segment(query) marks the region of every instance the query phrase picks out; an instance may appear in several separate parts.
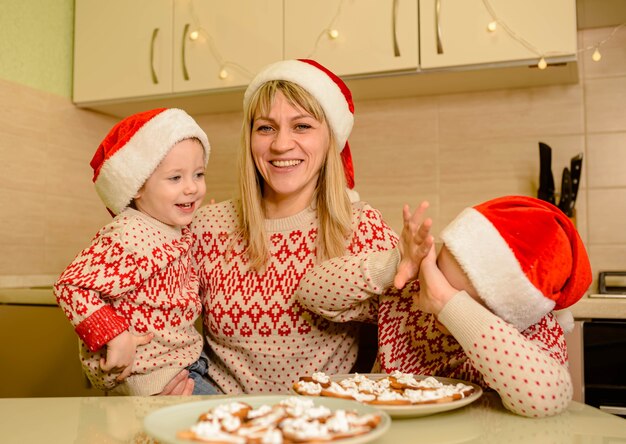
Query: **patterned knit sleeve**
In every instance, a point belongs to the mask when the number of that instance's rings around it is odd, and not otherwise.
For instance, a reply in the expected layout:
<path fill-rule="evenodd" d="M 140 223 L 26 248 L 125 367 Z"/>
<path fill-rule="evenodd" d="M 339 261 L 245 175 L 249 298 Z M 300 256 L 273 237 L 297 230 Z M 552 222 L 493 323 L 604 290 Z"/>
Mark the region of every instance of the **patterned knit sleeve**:
<path fill-rule="evenodd" d="M 499 393 L 504 406 L 509 410 L 520 415 L 530 417 L 541 417 L 553 415 L 562 411 L 568 406 L 573 394 L 571 378 L 566 364 L 567 358 L 566 346 L 563 331 L 551 313 L 522 333 L 479 304 L 463 291 L 448 302 L 438 316 L 439 320 L 452 334 L 463 348 L 473 365 L 482 375 L 486 384 Z"/>
<path fill-rule="evenodd" d="M 378 296 L 387 288 L 392 285 L 399 260 L 399 253 L 395 247 L 398 240 L 397 235 L 383 220 L 380 213 L 365 203 L 363 207 L 357 214 L 358 218 L 347 255 L 327 260 L 309 270 L 302 279 L 296 292 L 296 297 L 304 307 L 334 322 L 361 321 L 371 322 L 376 320 L 378 308 Z"/>
<path fill-rule="evenodd" d="M 128 251 L 119 243 L 110 237 L 97 237 L 89 248 L 83 250 L 65 270 L 53 287 L 57 302 L 73 325 L 78 335 L 92 351 L 96 351 L 113 338 L 129 328 L 126 318 L 117 314 L 107 302 L 121 296 L 134 289 L 142 279 L 133 253 Z"/>

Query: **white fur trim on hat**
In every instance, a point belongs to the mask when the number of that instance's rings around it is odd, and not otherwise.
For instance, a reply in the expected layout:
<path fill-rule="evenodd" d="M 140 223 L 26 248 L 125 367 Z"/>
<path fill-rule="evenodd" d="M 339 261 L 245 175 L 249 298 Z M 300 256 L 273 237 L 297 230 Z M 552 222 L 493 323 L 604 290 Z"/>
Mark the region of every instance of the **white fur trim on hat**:
<path fill-rule="evenodd" d="M 512 250 L 491 222 L 478 211 L 473 208 L 467 208 L 441 232 L 441 237 L 446 246 L 467 274 L 479 296 L 495 314 L 516 327 L 519 331 L 523 331 L 538 321 L 555 307 L 555 302 L 543 295 L 531 282 L 522 269 Z"/>
<path fill-rule="evenodd" d="M 179 109 L 167 109 L 153 117 L 134 133 L 127 143 L 104 162 L 95 181 L 96 190 L 105 204 L 114 214 L 118 214 L 126 208 L 143 185 L 170 150 L 176 143 L 189 138 L 195 138 L 199 139 L 204 149 L 206 163 L 209 157 L 210 147 L 207 135 L 187 113 Z"/>
<path fill-rule="evenodd" d="M 264 69 L 251 81 L 244 95 L 244 108 L 247 109 L 250 101 L 255 92 L 265 83 L 272 80 L 285 80 L 299 85 L 311 94 L 320 104 L 336 139 L 339 150 L 343 149 L 352 129 L 354 118 L 345 96 L 337 84 L 326 73 L 315 66 L 299 60 L 285 60 L 269 65 Z"/>

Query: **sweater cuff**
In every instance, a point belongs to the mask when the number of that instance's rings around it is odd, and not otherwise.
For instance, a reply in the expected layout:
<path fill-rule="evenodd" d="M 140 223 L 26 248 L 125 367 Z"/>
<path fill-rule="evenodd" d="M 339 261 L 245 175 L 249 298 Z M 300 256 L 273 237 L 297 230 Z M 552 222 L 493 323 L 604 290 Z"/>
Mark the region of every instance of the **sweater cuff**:
<path fill-rule="evenodd" d="M 78 335 L 92 352 L 99 350 L 103 345 L 107 343 L 112 339 L 128 329 L 129 325 L 124 317 L 119 316 L 110 306 L 105 305 L 93 313 L 76 326 L 75 330 Z"/>
<path fill-rule="evenodd" d="M 476 336 L 481 334 L 485 330 L 486 326 L 490 325 L 496 320 L 497 316 L 495 315 L 464 291 L 460 291 L 451 299 L 446 304 L 440 312 L 437 318 L 450 332 L 460 344 L 464 347 L 473 343 Z"/>
<path fill-rule="evenodd" d="M 392 248 L 394 249 L 370 253 L 365 261 L 365 267 L 368 271 L 372 282 L 378 289 L 384 289 L 393 285 L 394 280 L 400 260 L 400 254 L 398 248 Z"/>

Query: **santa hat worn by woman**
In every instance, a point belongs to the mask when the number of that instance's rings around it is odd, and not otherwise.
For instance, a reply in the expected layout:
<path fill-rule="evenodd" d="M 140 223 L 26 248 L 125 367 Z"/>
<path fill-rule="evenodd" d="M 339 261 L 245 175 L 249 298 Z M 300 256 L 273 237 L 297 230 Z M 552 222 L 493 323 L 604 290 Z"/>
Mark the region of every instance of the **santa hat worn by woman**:
<path fill-rule="evenodd" d="M 349 144 L 347 140 L 352 130 L 354 119 L 354 106 L 351 93 L 346 84 L 336 75 L 316 61 L 307 59 L 296 59 L 277 62 L 268 66 L 258 73 L 248 86 L 244 96 L 244 109 L 247 109 L 250 101 L 255 92 L 266 82 L 274 80 L 285 80 L 298 85 L 311 94 L 320 104 L 340 150 L 349 194 L 352 201 L 358 200 L 358 195 L 354 189 L 354 169 Z"/>
<path fill-rule="evenodd" d="M 536 323 L 550 311 L 564 309 L 578 301 L 589 288 L 592 278 L 590 263 L 584 245 L 572 221 L 554 205 L 535 198 L 520 196 L 506 196 L 466 209 L 442 231 L 441 237 L 445 245 L 465 271 L 483 302 L 497 315 L 521 331 Z M 572 314 L 567 311 L 556 316 L 564 331 L 569 331 L 573 326 Z"/>
<path fill-rule="evenodd" d="M 93 181 L 100 197 L 113 216 L 121 213 L 131 202 L 134 197 L 173 146 L 184 139 L 197 138 L 203 146 L 205 165 L 209 157 L 210 147 L 207 135 L 184 110 L 160 108 L 135 114 L 124 119 L 114 126 L 99 146 L 90 163 L 94 171 Z"/>

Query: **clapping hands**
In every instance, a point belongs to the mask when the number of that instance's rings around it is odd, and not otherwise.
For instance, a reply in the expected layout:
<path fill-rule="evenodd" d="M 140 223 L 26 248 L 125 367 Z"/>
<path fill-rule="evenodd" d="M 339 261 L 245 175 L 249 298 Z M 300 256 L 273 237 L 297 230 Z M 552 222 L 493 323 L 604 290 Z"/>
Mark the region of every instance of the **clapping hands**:
<path fill-rule="evenodd" d="M 403 228 L 398 246 L 400 252 L 401 258 L 394 281 L 394 286 L 401 290 L 409 281 L 417 279 L 420 267 L 422 261 L 434 247 L 434 239 L 430 232 L 432 222 L 432 218 L 425 218 L 425 213 L 429 206 L 428 201 L 423 201 L 412 214 L 408 205 L 404 205 L 403 210 Z"/>

